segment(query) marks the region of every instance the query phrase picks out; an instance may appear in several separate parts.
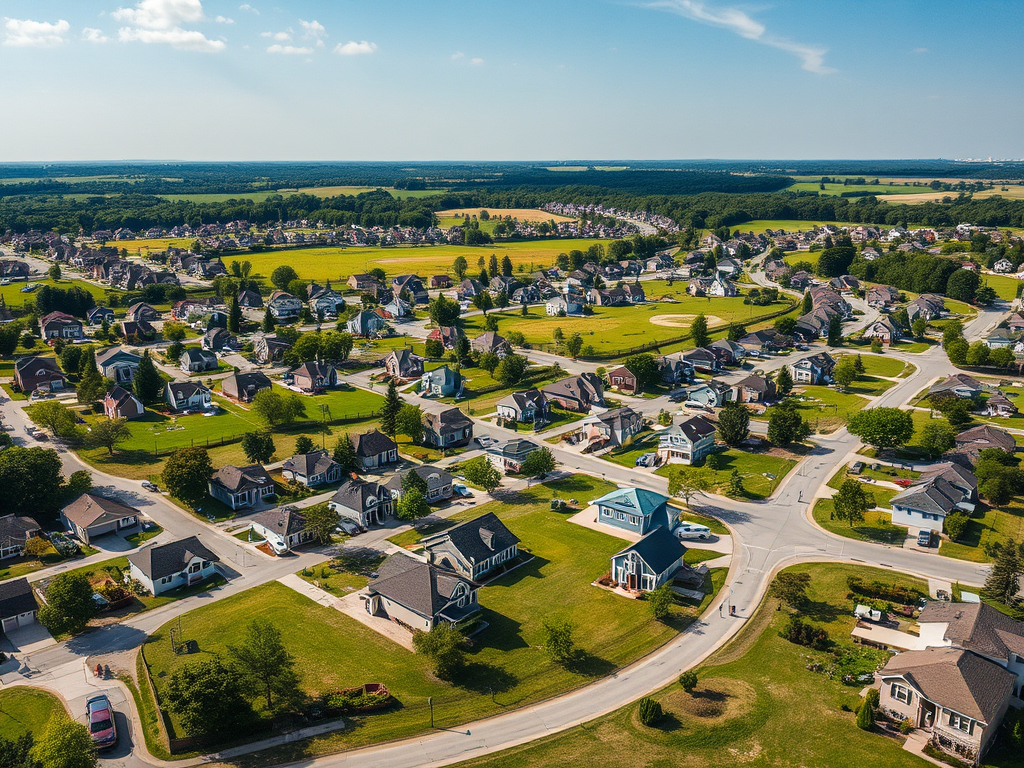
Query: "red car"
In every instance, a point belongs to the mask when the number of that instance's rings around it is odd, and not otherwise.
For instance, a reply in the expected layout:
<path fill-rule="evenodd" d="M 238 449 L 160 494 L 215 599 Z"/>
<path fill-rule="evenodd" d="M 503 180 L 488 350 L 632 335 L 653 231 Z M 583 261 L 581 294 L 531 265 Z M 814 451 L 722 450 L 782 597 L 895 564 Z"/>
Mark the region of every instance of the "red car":
<path fill-rule="evenodd" d="M 904 479 L 900 478 L 902 479 L 897 479 L 892 482 L 901 487 L 909 487 L 913 481 L 909 479 Z"/>
<path fill-rule="evenodd" d="M 86 703 L 88 724 L 92 740 L 98 749 L 109 749 L 117 744 L 117 734 L 114 719 L 114 712 L 106 695 L 100 695 L 88 699 Z"/>

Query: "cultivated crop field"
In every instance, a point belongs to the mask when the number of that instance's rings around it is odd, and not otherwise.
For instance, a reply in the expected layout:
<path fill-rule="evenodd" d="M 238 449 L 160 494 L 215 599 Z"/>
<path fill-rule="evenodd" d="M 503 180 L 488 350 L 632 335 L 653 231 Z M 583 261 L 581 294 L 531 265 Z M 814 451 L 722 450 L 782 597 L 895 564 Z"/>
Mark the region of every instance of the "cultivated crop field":
<path fill-rule="evenodd" d="M 840 196 L 844 193 L 862 192 L 880 195 L 889 195 L 893 196 L 911 194 L 918 194 L 928 189 L 927 185 L 907 185 L 880 179 L 880 184 L 849 184 L 825 183 L 823 191 L 819 182 L 798 182 L 789 187 L 784 191 L 799 192 L 816 192 L 822 195 Z"/>
<path fill-rule="evenodd" d="M 287 189 L 222 193 L 202 193 L 175 195 L 159 195 L 164 199 L 175 201 L 183 200 L 195 203 L 209 203 L 224 202 L 228 200 L 250 200 L 254 202 L 262 202 L 273 196 L 279 195 L 283 197 L 299 194 L 309 194 L 324 198 L 342 196 L 352 196 L 379 189 L 372 186 L 327 186 L 296 189 Z M 441 189 L 419 190 L 398 190 L 390 188 L 381 188 L 398 199 L 421 198 L 439 195 L 446 191 Z"/>

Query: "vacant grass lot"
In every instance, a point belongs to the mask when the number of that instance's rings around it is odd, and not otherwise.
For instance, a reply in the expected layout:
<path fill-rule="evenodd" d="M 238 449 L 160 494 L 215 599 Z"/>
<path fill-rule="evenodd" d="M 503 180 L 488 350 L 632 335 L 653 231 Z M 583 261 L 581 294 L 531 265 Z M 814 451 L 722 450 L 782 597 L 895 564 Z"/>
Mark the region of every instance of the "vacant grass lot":
<path fill-rule="evenodd" d="M 866 399 L 857 394 L 839 392 L 826 386 L 816 385 L 807 385 L 794 389 L 793 399 L 796 400 L 797 408 L 816 432 L 827 434 L 846 424 L 852 416 L 868 404 Z"/>
<path fill-rule="evenodd" d="M 553 375 L 548 367 L 531 367 L 522 381 L 513 387 L 505 387 L 483 368 L 463 368 L 462 373 L 465 378 L 463 397 L 457 401 L 453 398 L 444 398 L 441 402 L 463 405 L 470 416 L 480 416 L 493 412 L 497 402 L 513 392 L 539 388 L 562 378 L 567 374 Z M 582 418 L 583 415 L 572 414 L 572 418 Z M 529 424 L 522 428 L 529 429 Z M 481 392 L 495 388 L 491 391 Z"/>
<path fill-rule="evenodd" d="M 65 711 L 62 703 L 56 696 L 40 689 L 28 687 L 14 687 L 0 692 L 0 737 L 13 740 L 28 732 L 38 737 L 49 721 L 54 715 Z"/>
<path fill-rule="evenodd" d="M 1014 277 L 1003 275 L 990 275 L 986 274 L 981 276 L 981 284 L 986 284 L 993 289 L 1000 298 L 1006 301 L 1012 302 L 1017 296 L 1020 290 L 1021 282 Z"/>
<path fill-rule="evenodd" d="M 493 252 L 500 261 L 506 253 L 517 269 L 522 264 L 524 271 L 552 267 L 558 254 L 576 249 L 585 250 L 596 243 L 606 246 L 612 241 L 596 239 L 551 239 L 545 240 L 505 243 L 476 247 L 445 245 L 434 246 L 358 247 L 341 248 L 337 247 L 291 249 L 239 255 L 236 260 L 250 260 L 254 272 L 268 279 L 275 268 L 284 263 L 294 267 L 302 279 L 322 281 L 345 281 L 352 273 L 363 273 L 375 267 L 383 268 L 389 276 L 413 273 L 423 276 L 448 273 L 456 256 L 463 256 L 469 264 L 469 274 L 474 275 L 479 273 L 478 259 L 482 256 L 486 263 Z M 237 257 L 225 257 L 227 267 Z"/>
<path fill-rule="evenodd" d="M 861 192 L 880 195 L 896 195 L 920 193 L 926 192 L 928 188 L 925 184 L 917 186 L 898 184 L 894 182 L 884 182 L 877 184 L 850 184 L 850 185 L 831 183 L 820 184 L 820 182 L 798 182 L 786 188 L 786 191 L 799 192 L 813 191 L 821 195 L 840 196 L 844 193 Z M 956 193 L 951 193 L 954 198 Z"/>
<path fill-rule="evenodd" d="M 443 220 L 448 218 L 457 219 L 460 223 L 466 216 L 479 217 L 480 212 L 486 210 L 492 220 L 498 218 L 503 219 L 508 216 L 523 222 L 535 222 L 548 221 L 563 222 L 574 221 L 573 217 L 555 214 L 540 209 L 528 208 L 505 209 L 493 208 L 480 209 L 468 208 L 450 209 L 436 212 L 437 216 Z M 488 222 L 481 220 L 480 223 L 483 227 Z"/>
<path fill-rule="evenodd" d="M 776 231 L 783 230 L 787 232 L 808 231 L 818 226 L 828 225 L 839 226 L 848 226 L 850 225 L 838 222 L 799 220 L 753 220 L 745 223 L 735 225 L 730 228 L 733 232 L 764 234 L 768 229 Z"/>
<path fill-rule="evenodd" d="M 985 547 L 1010 540 L 1020 543 L 1024 538 L 1024 504 L 1017 500 L 1000 509 L 990 508 L 977 511 L 973 514 L 961 539 L 955 542 L 943 541 L 940 546 L 940 554 L 948 557 L 976 562 L 989 562 L 990 558 Z"/>
<path fill-rule="evenodd" d="M 840 657 L 795 645 L 780 636 L 788 621 L 788 610 L 776 610 L 776 601 L 766 600 L 736 638 L 697 668 L 699 685 L 692 696 L 674 684 L 654 695 L 668 715 L 656 727 L 645 727 L 636 720 L 636 703 L 629 703 L 616 712 L 549 738 L 461 764 L 464 768 L 483 766 L 490 768 L 632 768 L 640 764 L 652 768 L 683 766 L 748 766 L 852 768 L 867 765 L 918 768 L 921 759 L 902 750 L 900 742 L 857 729 L 851 710 L 859 701 L 859 686 L 843 686 L 840 674 L 829 675 L 808 671 L 807 666 L 816 661 L 832 672 L 871 671 L 886 658 L 883 653 L 853 645 L 848 636 L 854 625 L 846 580 L 851 575 L 897 582 L 925 590 L 925 583 L 883 570 L 831 564 L 796 566 L 788 570 L 812 574 L 804 620 L 826 629 Z"/>
<path fill-rule="evenodd" d="M 745 497 L 755 499 L 764 498 L 771 494 L 781 481 L 797 463 L 795 459 L 765 454 L 757 454 L 737 449 L 730 449 L 718 454 L 721 463 L 719 469 L 713 470 L 678 464 L 663 465 L 654 472 L 664 477 L 670 477 L 676 472 L 686 475 L 707 475 L 710 479 L 710 486 L 707 490 L 724 495 L 728 489 L 731 473 L 738 470 L 743 480 Z M 765 473 L 775 474 L 775 479 L 764 477 Z"/>
<path fill-rule="evenodd" d="M 23 294 L 22 289 L 30 283 L 67 289 L 76 286 L 92 294 L 99 305 L 106 301 L 106 290 L 96 285 L 79 280 L 69 279 L 62 279 L 54 281 L 46 277 L 36 277 L 24 282 L 13 282 L 9 285 L 0 286 L 0 295 L 7 307 L 13 309 L 22 308 L 27 300 L 33 300 L 39 290 Z"/>
<path fill-rule="evenodd" d="M 890 377 L 899 377 L 907 365 L 899 359 L 877 355 L 862 353 L 858 353 L 864 365 L 865 375 L 871 376 Z M 842 359 L 845 354 L 836 359 Z"/>
<path fill-rule="evenodd" d="M 818 499 L 813 509 L 814 520 L 825 530 L 848 538 L 879 543 L 899 545 L 907 538 L 907 528 L 891 524 L 891 513 L 869 510 L 864 513 L 864 520 L 851 525 L 847 522 L 834 519 L 834 506 L 831 499 Z M 875 489 L 865 488 L 877 494 L 884 489 Z"/>
<path fill-rule="evenodd" d="M 551 496 L 593 498 L 614 486 L 582 475 L 515 494 L 452 518 L 459 521 L 494 510 L 519 537 L 535 559 L 480 589 L 479 598 L 488 628 L 474 638 L 468 669 L 458 685 L 443 684 L 432 675 L 426 658 L 409 652 L 339 612 L 320 605 L 278 583 L 264 585 L 182 616 L 183 638 L 197 641 L 200 653 L 177 657 L 169 647 L 166 625 L 150 636 L 144 649 L 158 687 L 166 685 L 166 673 L 209 654 L 224 654 L 227 645 L 238 641 L 249 619 L 263 616 L 276 623 L 297 663 L 303 689 L 310 693 L 373 681 L 385 682 L 401 705 L 384 713 L 353 720 L 351 727 L 331 736 L 296 745 L 275 758 L 293 759 L 422 732 L 429 726 L 428 695 L 433 697 L 436 726 L 446 727 L 495 714 L 588 682 L 640 657 L 673 637 L 698 614 L 700 607 L 677 606 L 669 623 L 655 621 L 643 601 L 632 601 L 589 585 L 608 570 L 610 557 L 624 546 L 620 539 L 567 523 L 567 515 L 550 511 L 548 502 Z M 543 649 L 542 621 L 556 616 L 574 621 L 576 641 L 586 655 L 570 670 L 554 664 Z M 724 581 L 724 570 L 715 574 L 716 587 Z"/>

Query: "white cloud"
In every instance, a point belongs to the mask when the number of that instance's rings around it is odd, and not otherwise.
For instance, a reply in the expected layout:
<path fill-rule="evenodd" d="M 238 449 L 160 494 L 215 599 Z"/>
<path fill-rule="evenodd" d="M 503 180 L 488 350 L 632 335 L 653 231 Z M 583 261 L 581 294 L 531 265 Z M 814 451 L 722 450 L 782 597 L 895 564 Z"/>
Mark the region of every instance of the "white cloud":
<path fill-rule="evenodd" d="M 109 39 L 101 30 L 93 28 L 84 28 L 81 36 L 84 41 L 95 43 L 105 43 L 109 41 Z"/>
<path fill-rule="evenodd" d="M 205 52 L 219 52 L 226 48 L 225 41 L 209 39 L 201 31 L 185 29 L 182 25 L 206 20 L 200 0 L 141 0 L 132 8 L 119 8 L 112 13 L 113 17 L 130 25 L 119 29 L 119 39 L 123 42 L 140 42 L 150 44 L 166 44 L 178 49 Z"/>
<path fill-rule="evenodd" d="M 54 23 L 6 18 L 4 27 L 5 33 L 4 45 L 18 47 L 49 47 L 61 44 L 65 41 L 65 36 L 70 29 L 70 24 L 64 19 Z"/>
<path fill-rule="evenodd" d="M 342 44 L 339 43 L 334 49 L 335 54 L 350 56 L 371 54 L 377 51 L 378 47 L 375 43 L 363 40 L 358 42 L 352 41 Z"/>
<path fill-rule="evenodd" d="M 234 19 L 220 15 L 215 18 L 216 23 L 231 24 L 235 24 Z"/>
<path fill-rule="evenodd" d="M 795 42 L 768 33 L 765 25 L 752 18 L 745 11 L 731 7 L 712 7 L 699 0 L 656 0 L 646 3 L 646 7 L 673 13 L 698 22 L 726 29 L 742 37 L 792 54 L 801 60 L 802 69 L 819 74 L 826 74 L 836 71 L 824 65 L 824 59 L 827 49 Z"/>
<path fill-rule="evenodd" d="M 453 61 L 458 60 L 464 58 L 464 53 L 460 51 L 457 51 L 450 56 Z"/>
<path fill-rule="evenodd" d="M 313 53 L 313 49 L 308 47 L 298 47 L 290 45 L 273 44 L 266 49 L 268 53 L 276 54 L 297 55 L 307 55 Z"/>
<path fill-rule="evenodd" d="M 300 24 L 303 30 L 303 38 L 314 41 L 319 48 L 324 46 L 324 39 L 327 35 L 326 28 L 316 20 L 308 22 L 300 19 Z"/>
<path fill-rule="evenodd" d="M 245 11 L 256 15 L 260 15 L 260 11 L 256 8 L 247 3 L 239 6 L 239 10 Z"/>
<path fill-rule="evenodd" d="M 199 31 L 176 28 L 161 30 L 130 28 L 120 28 L 119 33 L 119 40 L 123 42 L 140 42 L 148 44 L 167 44 L 177 49 L 202 52 L 219 52 L 225 50 L 226 44 L 221 40 L 211 40 Z"/>
<path fill-rule="evenodd" d="M 919 47 L 912 50 L 912 52 L 916 54 L 921 54 L 929 52 L 929 49 L 925 47 Z"/>
<path fill-rule="evenodd" d="M 287 42 L 292 40 L 293 29 L 289 27 L 287 30 L 279 32 L 270 32 L 270 31 L 261 33 L 261 37 L 270 38 L 280 42 Z"/>
<path fill-rule="evenodd" d="M 470 63 L 474 66 L 482 66 L 485 62 L 483 58 L 475 57 L 477 58 L 472 58 Z"/>

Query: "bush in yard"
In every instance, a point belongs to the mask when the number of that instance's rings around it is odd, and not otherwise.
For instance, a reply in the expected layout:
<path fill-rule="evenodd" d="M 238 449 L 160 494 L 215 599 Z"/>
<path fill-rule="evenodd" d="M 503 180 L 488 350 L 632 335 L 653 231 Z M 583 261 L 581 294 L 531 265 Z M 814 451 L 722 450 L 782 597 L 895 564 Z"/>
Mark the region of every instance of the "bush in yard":
<path fill-rule="evenodd" d="M 46 605 L 40 608 L 38 614 L 39 621 L 54 635 L 77 634 L 83 630 L 96 611 L 96 606 L 92 596 L 94 590 L 87 577 L 80 573 L 61 573 L 54 577 L 46 589 Z"/>
<path fill-rule="evenodd" d="M 484 457 L 478 457 L 467 462 L 463 463 L 461 467 L 463 475 L 468 482 L 483 488 L 490 494 L 500 484 L 501 476 L 498 470 Z"/>
<path fill-rule="evenodd" d="M 905 735 L 909 735 L 914 729 L 914 721 L 908 718 L 903 720 L 899 723 L 898 728 L 901 734 Z"/>
<path fill-rule="evenodd" d="M 671 609 L 675 601 L 674 593 L 668 584 L 664 584 L 653 591 L 647 593 L 646 598 L 649 604 L 652 615 L 655 619 L 662 620 L 666 619 L 671 613 Z"/>
<path fill-rule="evenodd" d="M 226 665 L 214 656 L 210 660 L 187 663 L 171 675 L 164 697 L 169 710 L 177 716 L 186 734 L 196 736 L 233 732 L 253 721 L 254 717 L 252 706 L 246 694 L 245 682 L 236 668 Z"/>
<path fill-rule="evenodd" d="M 545 640 L 545 647 L 552 658 L 556 663 L 563 664 L 570 662 L 577 656 L 577 649 L 573 638 L 574 626 L 569 620 L 554 620 L 550 621 L 544 620 L 543 625 Z"/>
<path fill-rule="evenodd" d="M 879 689 L 870 688 L 865 695 L 865 704 L 874 708 L 879 707 L 880 697 Z"/>
<path fill-rule="evenodd" d="M 689 670 L 682 673 L 679 678 L 679 683 L 684 690 L 691 692 L 695 689 L 698 683 L 698 677 L 696 671 Z"/>
<path fill-rule="evenodd" d="M 965 512 L 957 511 L 946 516 L 943 525 L 945 533 L 954 541 L 960 539 L 964 532 L 970 517 Z"/>
<path fill-rule="evenodd" d="M 32 557 L 38 557 L 44 554 L 50 547 L 50 543 L 45 539 L 40 536 L 34 536 L 26 541 L 24 548 L 25 555 Z"/>
<path fill-rule="evenodd" d="M 857 713 L 856 722 L 857 727 L 863 730 L 868 731 L 872 730 L 874 725 L 874 711 L 872 707 L 868 706 L 861 706 Z"/>
<path fill-rule="evenodd" d="M 644 725 L 650 727 L 659 721 L 663 715 L 663 711 L 660 703 L 648 697 L 644 697 L 639 701 L 637 713 L 639 721 Z"/>
<path fill-rule="evenodd" d="M 98 761 L 96 750 L 87 727 L 73 720 L 64 713 L 60 712 L 53 716 L 40 735 L 32 751 L 32 756 L 40 768 L 94 768 Z"/>
<path fill-rule="evenodd" d="M 431 659 L 434 665 L 435 673 L 441 679 L 450 681 L 456 677 L 465 666 L 465 656 L 463 648 L 465 644 L 465 639 L 457 628 L 445 622 L 437 625 L 429 632 L 415 631 L 413 638 L 414 647 L 417 652 L 427 656 Z"/>
<path fill-rule="evenodd" d="M 832 646 L 827 631 L 796 618 L 792 618 L 788 626 L 782 634 L 784 638 L 795 644 L 822 651 L 827 650 Z"/>

